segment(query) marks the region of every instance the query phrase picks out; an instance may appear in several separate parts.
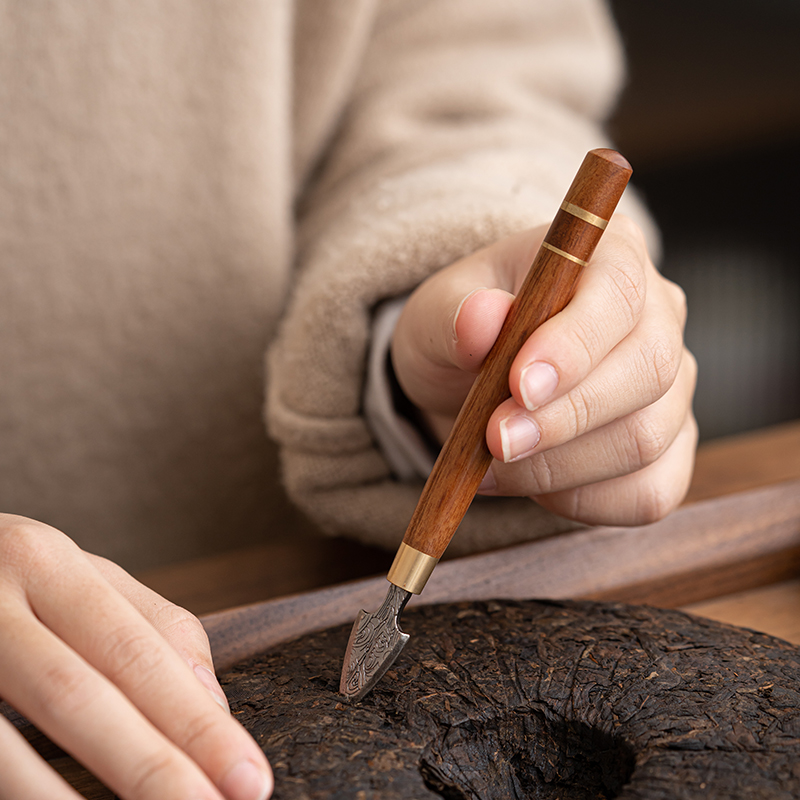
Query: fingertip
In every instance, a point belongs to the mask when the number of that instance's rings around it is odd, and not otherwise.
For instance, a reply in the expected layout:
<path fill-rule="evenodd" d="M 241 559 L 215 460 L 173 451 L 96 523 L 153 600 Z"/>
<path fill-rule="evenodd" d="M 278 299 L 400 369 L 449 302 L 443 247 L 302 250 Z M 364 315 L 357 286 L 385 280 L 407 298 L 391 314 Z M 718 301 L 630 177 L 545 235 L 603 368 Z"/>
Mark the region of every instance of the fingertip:
<path fill-rule="evenodd" d="M 512 294 L 501 289 L 481 287 L 472 291 L 461 300 L 454 314 L 452 329 L 457 365 L 464 370 L 477 371 L 497 338 L 514 299 Z"/>
<path fill-rule="evenodd" d="M 452 335 L 455 341 L 458 341 L 460 337 L 459 331 L 463 326 L 462 311 L 464 307 L 473 297 L 479 293 L 489 291 L 488 287 L 479 287 L 472 290 L 462 298 L 455 310 L 452 323 Z"/>
<path fill-rule="evenodd" d="M 249 759 L 245 759 L 234 766 L 226 775 L 220 787 L 224 795 L 231 800 L 267 800 L 272 794 L 274 787 L 274 777 L 268 761 L 258 765 Z"/>
<path fill-rule="evenodd" d="M 528 418 L 528 412 L 512 398 L 508 398 L 495 409 L 488 422 L 486 432 L 486 444 L 494 460 L 502 464 L 512 460 L 522 452 L 520 448 L 530 450 L 534 439 L 538 439 L 538 435 L 528 426 L 529 430 L 524 430 L 526 426 L 524 420 Z M 512 434 L 515 427 L 518 435 Z M 532 420 L 531 425 L 538 430 Z M 520 438 L 524 438 L 525 442 L 519 442 Z"/>
<path fill-rule="evenodd" d="M 515 414 L 507 417 L 500 421 L 499 426 L 502 461 L 506 463 L 512 463 L 530 457 L 534 452 L 541 439 L 541 430 L 534 420 L 523 414 Z"/>
<path fill-rule="evenodd" d="M 534 361 L 522 370 L 520 374 L 519 385 L 520 397 L 525 408 L 530 411 L 534 411 L 549 401 L 557 389 L 559 382 L 559 373 L 553 365 L 543 361 Z"/>

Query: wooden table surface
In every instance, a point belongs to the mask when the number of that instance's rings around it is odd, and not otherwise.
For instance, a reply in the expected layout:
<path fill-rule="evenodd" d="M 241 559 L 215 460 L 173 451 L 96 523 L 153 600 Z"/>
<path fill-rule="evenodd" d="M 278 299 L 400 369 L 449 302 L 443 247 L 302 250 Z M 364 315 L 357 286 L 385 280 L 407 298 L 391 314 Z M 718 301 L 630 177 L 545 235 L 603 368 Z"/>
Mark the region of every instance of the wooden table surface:
<path fill-rule="evenodd" d="M 800 421 L 734 437 L 708 442 L 699 448 L 697 464 L 687 503 L 711 498 L 730 493 L 747 491 L 762 486 L 800 479 Z M 790 567 L 796 576 L 780 581 L 765 581 L 765 585 L 736 591 L 686 606 L 686 610 L 723 622 L 763 631 L 800 645 L 800 566 Z"/>

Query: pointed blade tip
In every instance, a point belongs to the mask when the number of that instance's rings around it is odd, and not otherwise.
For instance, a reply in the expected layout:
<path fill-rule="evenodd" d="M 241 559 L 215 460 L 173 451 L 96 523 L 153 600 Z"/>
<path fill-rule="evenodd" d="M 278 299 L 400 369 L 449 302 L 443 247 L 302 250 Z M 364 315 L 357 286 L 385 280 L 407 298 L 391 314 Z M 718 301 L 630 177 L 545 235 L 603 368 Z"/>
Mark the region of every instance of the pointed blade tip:
<path fill-rule="evenodd" d="M 393 664 L 409 639 L 410 635 L 400 630 L 396 617 L 391 620 L 379 617 L 378 613 L 370 614 L 362 610 L 354 622 L 345 653 L 339 688 L 340 694 L 350 702 L 357 702 L 369 693 Z"/>
<path fill-rule="evenodd" d="M 369 692 L 392 665 L 410 637 L 399 628 L 399 618 L 411 593 L 391 583 L 382 606 L 374 613 L 360 611 L 353 625 L 346 649 L 340 684 L 340 693 L 347 699 L 356 702 Z"/>
<path fill-rule="evenodd" d="M 371 670 L 362 672 L 358 671 L 352 676 L 356 680 L 351 683 L 351 672 L 354 665 L 346 658 L 340 681 L 339 693 L 349 702 L 354 703 L 363 699 L 377 684 L 394 663 L 410 637 L 407 633 L 400 632 L 392 648 L 385 653 L 380 662 L 375 662 Z"/>

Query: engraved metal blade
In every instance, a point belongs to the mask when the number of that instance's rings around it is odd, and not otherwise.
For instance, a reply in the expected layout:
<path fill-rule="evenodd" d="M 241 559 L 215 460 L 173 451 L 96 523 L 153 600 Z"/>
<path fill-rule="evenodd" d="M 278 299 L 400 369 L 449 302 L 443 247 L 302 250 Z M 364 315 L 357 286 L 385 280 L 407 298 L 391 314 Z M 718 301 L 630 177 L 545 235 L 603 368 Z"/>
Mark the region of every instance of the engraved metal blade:
<path fill-rule="evenodd" d="M 386 597 L 379 610 L 371 614 L 361 610 L 354 624 L 345 653 L 339 692 L 352 701 L 359 701 L 372 689 L 391 666 L 410 637 L 399 629 L 399 618 L 412 593 L 390 583 Z"/>

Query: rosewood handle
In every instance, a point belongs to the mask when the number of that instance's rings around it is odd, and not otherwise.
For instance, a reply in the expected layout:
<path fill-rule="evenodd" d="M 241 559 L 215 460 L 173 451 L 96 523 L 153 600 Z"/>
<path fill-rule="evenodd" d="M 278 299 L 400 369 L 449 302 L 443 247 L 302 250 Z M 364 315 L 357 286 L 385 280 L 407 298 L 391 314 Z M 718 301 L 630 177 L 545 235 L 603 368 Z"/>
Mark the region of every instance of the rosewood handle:
<path fill-rule="evenodd" d="M 541 324 L 564 308 L 572 297 L 582 270 L 590 258 L 629 180 L 632 170 L 626 159 L 613 150 L 595 149 L 586 155 L 512 305 L 494 346 L 487 356 L 426 483 L 388 579 L 414 593 L 419 592 L 460 524 L 492 460 L 485 439 L 487 424 L 496 407 L 510 396 L 509 373 L 512 362 L 524 342 Z"/>

